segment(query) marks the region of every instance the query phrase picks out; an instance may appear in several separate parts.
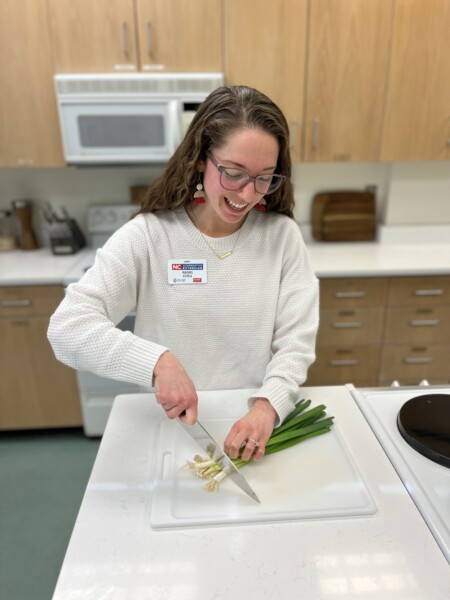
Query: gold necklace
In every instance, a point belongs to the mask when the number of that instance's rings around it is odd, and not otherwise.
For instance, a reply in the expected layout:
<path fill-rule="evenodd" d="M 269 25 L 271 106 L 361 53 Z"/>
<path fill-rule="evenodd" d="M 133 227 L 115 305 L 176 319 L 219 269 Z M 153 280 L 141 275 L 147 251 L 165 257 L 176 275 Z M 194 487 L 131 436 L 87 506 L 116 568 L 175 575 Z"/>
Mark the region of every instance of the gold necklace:
<path fill-rule="evenodd" d="M 222 260 L 232 255 L 233 252 L 237 244 L 239 239 L 242 226 L 239 228 L 237 237 L 231 249 L 222 254 L 217 253 L 215 249 L 210 245 L 206 237 L 200 229 L 197 223 L 192 211 L 190 213 L 193 222 L 209 249 L 220 259 Z"/>

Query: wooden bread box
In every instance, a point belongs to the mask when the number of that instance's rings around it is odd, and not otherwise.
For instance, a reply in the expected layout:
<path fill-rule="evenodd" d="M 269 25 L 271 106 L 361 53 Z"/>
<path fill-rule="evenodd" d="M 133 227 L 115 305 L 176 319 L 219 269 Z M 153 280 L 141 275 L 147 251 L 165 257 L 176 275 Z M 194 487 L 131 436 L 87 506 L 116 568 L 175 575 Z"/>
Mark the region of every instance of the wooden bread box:
<path fill-rule="evenodd" d="M 363 191 L 340 191 L 319 193 L 313 198 L 311 219 L 312 227 L 312 232 L 314 239 L 322 241 L 367 241 L 374 240 L 376 235 L 376 205 L 375 192 L 371 190 Z"/>

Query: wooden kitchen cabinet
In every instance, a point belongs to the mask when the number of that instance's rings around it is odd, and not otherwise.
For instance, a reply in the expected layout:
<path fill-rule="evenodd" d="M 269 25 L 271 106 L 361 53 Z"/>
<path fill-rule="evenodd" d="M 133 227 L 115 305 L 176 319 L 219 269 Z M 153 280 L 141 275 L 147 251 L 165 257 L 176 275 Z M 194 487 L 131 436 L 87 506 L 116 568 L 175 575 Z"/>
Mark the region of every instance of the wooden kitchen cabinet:
<path fill-rule="evenodd" d="M 53 81 L 53 72 L 48 24 L 46 18 L 46 9 L 45 0 L 1 0 L 0 5 L 0 78 L 2 89 L 0 97 L 0 167 L 53 167 L 64 166 Z"/>
<path fill-rule="evenodd" d="M 303 157 L 306 162 L 351 161 L 374 161 L 379 159 L 384 104 L 386 91 L 392 21 L 392 0 L 315 0 L 310 3 L 310 9 L 304 149 Z"/>
<path fill-rule="evenodd" d="M 140 64 L 142 70 L 188 71 L 197 72 L 222 72 L 222 0 L 136 0 L 136 24 L 139 42 Z"/>
<path fill-rule="evenodd" d="M 354 383 L 360 386 L 390 386 L 396 379 L 402 385 L 418 385 L 423 379 L 432 384 L 450 384 L 450 276 L 397 277 L 322 279 L 320 283 L 320 322 L 316 345 L 316 362 L 309 368 L 307 385 L 331 385 Z"/>
<path fill-rule="evenodd" d="M 308 0 L 280 0 L 276 2 L 269 0 L 224 0 L 224 42 L 225 80 L 228 85 L 247 85 L 255 88 L 266 94 L 279 105 L 288 120 L 291 136 L 291 149 L 293 161 L 299 163 L 301 155 L 301 128 L 303 113 Z"/>
<path fill-rule="evenodd" d="M 396 278 L 390 279 L 387 299 L 385 333 L 381 365 L 380 385 L 390 385 L 395 378 L 403 385 L 415 385 L 424 379 L 437 384 L 450 382 L 450 276 L 424 276 Z"/>
<path fill-rule="evenodd" d="M 446 0 L 396 0 L 395 4 L 393 38 L 389 75 L 386 111 L 381 151 L 381 161 L 432 160 L 450 160 L 450 2 Z"/>
<path fill-rule="evenodd" d="M 320 322 L 316 346 L 316 360 L 308 372 L 307 385 L 327 385 L 355 383 L 361 386 L 373 386 L 377 384 L 379 373 L 384 315 L 384 308 L 389 281 L 385 278 L 344 278 L 342 279 L 324 279 L 320 281 Z"/>
<path fill-rule="evenodd" d="M 222 71 L 221 0 L 111 0 L 47 0 L 48 4 L 56 72 L 102 72 L 147 70 L 170 71 Z"/>
<path fill-rule="evenodd" d="M 82 419 L 75 372 L 56 360 L 46 335 L 50 316 L 62 299 L 64 292 L 61 286 L 0 287 L 0 338 L 2 342 L 0 348 L 0 429 L 4 430 L 82 426 Z"/>

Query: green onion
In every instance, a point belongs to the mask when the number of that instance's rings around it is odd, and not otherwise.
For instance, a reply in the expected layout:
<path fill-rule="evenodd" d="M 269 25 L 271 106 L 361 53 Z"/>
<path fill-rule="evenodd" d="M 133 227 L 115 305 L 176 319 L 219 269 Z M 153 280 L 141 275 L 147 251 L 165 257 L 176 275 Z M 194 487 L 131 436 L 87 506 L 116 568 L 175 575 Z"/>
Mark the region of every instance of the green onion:
<path fill-rule="evenodd" d="M 326 406 L 322 404 L 307 410 L 311 404 L 311 400 L 302 399 L 296 403 L 295 407 L 280 426 L 274 429 L 266 444 L 265 455 L 281 451 L 313 437 L 329 432 L 334 418 L 326 416 Z M 188 461 L 188 467 L 195 472 L 196 476 L 210 480 L 204 487 L 209 491 L 217 491 L 219 484 L 228 474 L 227 469 L 222 469 L 219 458 L 216 463 L 215 457 L 202 458 L 196 454 L 192 463 Z M 248 464 L 251 460 L 245 461 L 240 457 L 231 460 L 238 469 Z"/>

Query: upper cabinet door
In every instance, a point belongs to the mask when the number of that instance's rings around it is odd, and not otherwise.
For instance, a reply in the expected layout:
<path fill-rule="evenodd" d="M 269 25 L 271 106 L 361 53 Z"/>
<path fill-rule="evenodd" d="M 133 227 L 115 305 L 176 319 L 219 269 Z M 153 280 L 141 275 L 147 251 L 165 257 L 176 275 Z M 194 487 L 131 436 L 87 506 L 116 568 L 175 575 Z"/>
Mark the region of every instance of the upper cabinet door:
<path fill-rule="evenodd" d="M 397 0 L 395 5 L 394 32 L 385 121 L 381 157 L 385 161 L 450 159 L 450 0 Z"/>
<path fill-rule="evenodd" d="M 388 63 L 392 21 L 392 0 L 313 0 L 310 4 L 310 21 L 305 124 L 304 157 L 306 162 L 347 161 L 371 161 L 379 159 L 383 113 L 386 89 Z"/>
<path fill-rule="evenodd" d="M 300 160 L 302 115 L 304 98 L 304 82 L 306 43 L 307 11 L 307 0 L 235 0 L 224 0 L 224 19 L 225 75 L 226 83 L 230 85 L 245 85 L 256 88 L 267 95 L 280 106 L 286 117 L 290 128 L 292 157 L 295 162 Z"/>
<path fill-rule="evenodd" d="M 53 83 L 53 73 L 46 13 L 45 0 L 1 0 L 0 5 L 0 78 L 2 89 L 0 97 L 0 167 L 28 166 L 37 167 L 64 166 Z"/>
<path fill-rule="evenodd" d="M 52 37 L 55 71 L 60 73 L 67 72 L 94 72 L 131 71 L 136 70 L 138 65 L 136 51 L 133 0 L 47 0 Z"/>
<path fill-rule="evenodd" d="M 142 70 L 189 71 L 222 71 L 222 0 L 136 0 L 136 23 L 138 31 L 141 66 Z"/>

